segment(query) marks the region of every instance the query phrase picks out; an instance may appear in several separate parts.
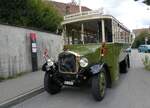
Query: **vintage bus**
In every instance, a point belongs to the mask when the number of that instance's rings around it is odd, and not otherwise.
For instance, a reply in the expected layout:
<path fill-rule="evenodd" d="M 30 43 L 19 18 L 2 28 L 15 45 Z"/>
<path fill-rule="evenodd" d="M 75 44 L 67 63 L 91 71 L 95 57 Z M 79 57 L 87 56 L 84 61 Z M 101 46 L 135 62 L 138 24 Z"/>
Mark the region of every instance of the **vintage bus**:
<path fill-rule="evenodd" d="M 130 68 L 130 63 L 129 54 L 126 50 L 131 44 L 132 40 L 132 36 L 130 31 L 121 23 L 115 18 L 111 15 L 104 14 L 101 10 L 97 10 L 95 11 L 91 11 L 81 12 L 64 16 L 64 20 L 62 23 L 63 32 L 62 34 L 64 38 L 64 51 L 59 54 L 57 62 L 53 63 L 53 61 L 47 58 L 46 64 L 43 65 L 43 70 L 46 71 L 44 81 L 44 86 L 46 91 L 52 94 L 54 94 L 60 91 L 63 85 L 76 86 L 80 87 L 81 86 L 90 80 L 91 84 L 92 94 L 96 100 L 101 101 L 104 97 L 106 92 L 106 88 L 111 88 L 113 83 L 119 79 L 120 73 L 127 73 L 129 66 Z"/>

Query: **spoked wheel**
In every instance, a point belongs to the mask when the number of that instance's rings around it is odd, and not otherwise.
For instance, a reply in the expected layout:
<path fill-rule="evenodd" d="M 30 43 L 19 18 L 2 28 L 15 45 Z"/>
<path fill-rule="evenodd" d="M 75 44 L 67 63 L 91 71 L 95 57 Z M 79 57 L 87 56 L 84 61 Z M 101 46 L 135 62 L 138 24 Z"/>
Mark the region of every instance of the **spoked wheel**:
<path fill-rule="evenodd" d="M 63 86 L 59 85 L 57 85 L 59 84 L 55 82 L 50 75 L 50 74 L 46 72 L 44 78 L 44 88 L 47 92 L 51 94 L 55 94 L 61 91 L 61 87 Z"/>
<path fill-rule="evenodd" d="M 103 68 L 100 73 L 94 76 L 93 75 L 92 84 L 92 91 L 93 97 L 96 99 L 94 100 L 100 101 L 104 98 L 106 90 L 106 84 L 107 86 L 106 82 L 106 78 L 105 69 Z"/>

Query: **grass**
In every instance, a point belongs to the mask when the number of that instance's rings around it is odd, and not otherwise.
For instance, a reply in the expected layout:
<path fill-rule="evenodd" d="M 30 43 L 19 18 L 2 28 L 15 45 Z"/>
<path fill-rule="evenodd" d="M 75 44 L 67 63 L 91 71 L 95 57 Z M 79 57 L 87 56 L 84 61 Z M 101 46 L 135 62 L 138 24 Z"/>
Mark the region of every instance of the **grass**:
<path fill-rule="evenodd" d="M 150 71 L 150 58 L 147 54 L 142 60 L 145 68 L 146 70 Z"/>

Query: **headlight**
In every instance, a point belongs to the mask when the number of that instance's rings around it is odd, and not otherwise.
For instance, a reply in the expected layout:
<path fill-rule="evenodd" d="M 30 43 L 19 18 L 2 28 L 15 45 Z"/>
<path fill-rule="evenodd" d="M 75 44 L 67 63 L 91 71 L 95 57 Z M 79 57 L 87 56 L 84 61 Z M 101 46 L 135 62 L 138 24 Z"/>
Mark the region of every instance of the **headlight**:
<path fill-rule="evenodd" d="M 54 62 L 50 59 L 47 60 L 47 65 L 51 67 L 52 65 L 53 67 Z"/>
<path fill-rule="evenodd" d="M 88 59 L 86 58 L 80 58 L 82 59 L 78 62 L 80 62 L 80 66 L 82 67 L 86 67 L 88 64 Z"/>

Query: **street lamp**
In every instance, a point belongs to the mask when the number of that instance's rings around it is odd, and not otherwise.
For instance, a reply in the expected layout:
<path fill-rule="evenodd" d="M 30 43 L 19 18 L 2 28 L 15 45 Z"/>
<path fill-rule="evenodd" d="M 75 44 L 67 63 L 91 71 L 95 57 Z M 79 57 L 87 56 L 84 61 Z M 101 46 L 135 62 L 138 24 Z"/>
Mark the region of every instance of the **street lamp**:
<path fill-rule="evenodd" d="M 79 2 L 79 11 L 81 14 L 82 11 L 81 0 L 77 1 Z"/>

